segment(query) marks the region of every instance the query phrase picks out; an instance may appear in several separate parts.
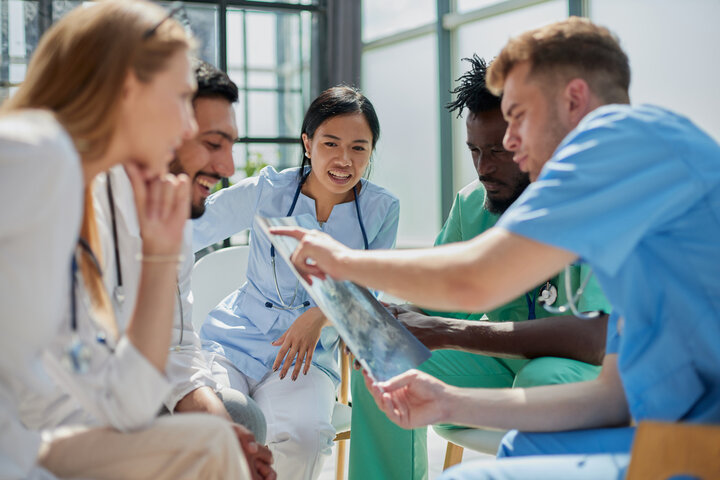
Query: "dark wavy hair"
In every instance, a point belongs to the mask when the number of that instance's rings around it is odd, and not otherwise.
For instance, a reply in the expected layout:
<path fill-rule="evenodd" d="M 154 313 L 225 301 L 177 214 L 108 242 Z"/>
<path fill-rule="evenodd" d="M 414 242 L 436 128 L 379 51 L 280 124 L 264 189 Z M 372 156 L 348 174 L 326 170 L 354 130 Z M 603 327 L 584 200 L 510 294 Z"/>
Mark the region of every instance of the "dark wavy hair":
<path fill-rule="evenodd" d="M 456 94 L 456 99 L 452 102 L 447 104 L 446 107 L 451 112 L 458 111 L 457 116 L 461 117 L 464 107 L 474 114 L 494 110 L 500 108 L 501 98 L 495 95 L 489 91 L 486 85 L 486 74 L 488 66 L 485 60 L 473 54 L 472 58 L 463 58 L 462 60 L 470 63 L 471 69 L 455 80 L 461 83 L 450 93 Z"/>

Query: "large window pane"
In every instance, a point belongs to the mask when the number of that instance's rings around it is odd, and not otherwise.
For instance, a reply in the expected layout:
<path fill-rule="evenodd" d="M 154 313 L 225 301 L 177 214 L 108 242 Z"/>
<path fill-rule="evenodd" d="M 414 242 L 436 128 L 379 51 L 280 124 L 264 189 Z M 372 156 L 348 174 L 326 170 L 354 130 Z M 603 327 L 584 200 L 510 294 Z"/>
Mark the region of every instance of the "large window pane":
<path fill-rule="evenodd" d="M 6 0 L 0 2 L 0 101 L 4 100 L 17 89 L 16 85 L 24 80 L 27 64 L 38 43 L 39 37 L 39 6 L 37 1 Z"/>
<path fill-rule="evenodd" d="M 240 138 L 299 138 L 301 124 L 305 109 L 310 101 L 309 95 L 311 14 L 307 12 L 250 11 L 242 9 L 228 9 L 227 21 L 228 73 L 240 88 L 240 101 L 237 108 Z M 263 162 L 281 168 L 297 165 L 296 146 L 291 148 L 281 144 L 252 144 L 247 148 L 238 148 L 235 157 L 238 168 L 253 162 L 259 154 Z"/>
<path fill-rule="evenodd" d="M 364 92 L 374 104 L 381 124 L 382 134 L 374 156 L 371 180 L 388 189 L 400 198 L 401 211 L 398 242 L 399 246 L 431 245 L 440 227 L 440 192 L 438 146 L 436 38 L 433 34 L 390 46 L 366 51 L 363 56 L 363 76 L 362 83 Z"/>
<path fill-rule="evenodd" d="M 720 2 L 707 0 L 688 0 L 681 2 L 669 0 L 635 0 L 631 2 L 619 0 L 604 0 L 591 2 L 591 16 L 592 20 L 611 29 L 619 38 L 623 48 L 629 56 L 632 72 L 630 93 L 633 104 L 650 103 L 666 107 L 687 116 L 720 141 L 720 99 L 717 80 L 720 75 L 720 30 L 717 26 L 717 21 L 720 17 Z"/>
<path fill-rule="evenodd" d="M 489 61 L 497 55 L 510 37 L 526 31 L 567 17 L 567 0 L 556 0 L 467 24 L 460 27 L 457 32 L 457 49 L 458 53 L 454 60 L 454 79 L 469 69 L 467 62 L 460 62 L 461 58 L 470 57 L 475 53 Z M 466 131 L 464 118 L 454 120 L 453 128 L 454 154 L 454 186 L 457 191 L 478 176 L 474 168 L 466 144 Z"/>
<path fill-rule="evenodd" d="M 437 15 L 437 9 L 435 0 L 363 0 L 363 41 L 368 42 L 375 39 L 427 24 L 436 21 Z"/>

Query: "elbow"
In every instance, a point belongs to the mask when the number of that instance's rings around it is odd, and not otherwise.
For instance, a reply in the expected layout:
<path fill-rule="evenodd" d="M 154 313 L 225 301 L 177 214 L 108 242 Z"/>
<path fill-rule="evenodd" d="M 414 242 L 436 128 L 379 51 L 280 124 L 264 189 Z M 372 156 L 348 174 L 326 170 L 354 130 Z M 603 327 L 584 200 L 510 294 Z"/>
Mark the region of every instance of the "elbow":
<path fill-rule="evenodd" d="M 492 293 L 484 286 L 473 280 L 471 275 L 460 274 L 447 283 L 446 297 L 453 305 L 447 305 L 451 308 L 467 312 L 480 312 L 488 310 L 491 302 Z"/>
<path fill-rule="evenodd" d="M 127 433 L 144 429 L 152 424 L 158 414 L 159 408 L 152 409 L 148 408 L 142 411 L 123 408 L 116 405 L 115 407 L 110 407 L 112 413 L 107 420 L 110 426 L 123 433 Z"/>

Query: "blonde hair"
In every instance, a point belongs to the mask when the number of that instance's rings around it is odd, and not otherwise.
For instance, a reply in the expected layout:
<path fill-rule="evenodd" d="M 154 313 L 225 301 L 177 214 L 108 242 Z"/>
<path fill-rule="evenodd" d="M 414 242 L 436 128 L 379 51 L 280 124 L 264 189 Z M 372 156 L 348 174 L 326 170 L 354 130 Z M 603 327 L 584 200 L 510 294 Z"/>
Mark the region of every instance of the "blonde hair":
<path fill-rule="evenodd" d="M 566 82 L 574 78 L 581 78 L 585 80 L 594 94 L 606 103 L 629 103 L 630 68 L 627 56 L 621 48 L 617 39 L 607 28 L 596 25 L 584 18 L 572 17 L 565 20 L 532 30 L 510 39 L 496 59 L 494 59 L 487 72 L 487 86 L 496 96 L 501 94 L 508 74 L 518 64 L 526 61 L 530 63 L 529 79 L 552 80 L 554 85 L 558 85 L 558 79 Z"/>
<path fill-rule="evenodd" d="M 89 7 L 78 7 L 54 24 L 43 36 L 29 64 L 25 80 L 17 91 L 3 106 L 3 112 L 32 108 L 46 109 L 52 112 L 71 138 L 84 163 L 97 160 L 106 153 L 118 123 L 123 87 L 128 74 L 131 70 L 140 82 L 150 82 L 155 74 L 164 70 L 172 56 L 179 51 L 193 49 L 194 41 L 179 23 L 167 17 L 166 10 L 145 0 L 106 0 Z M 93 304 L 93 312 L 99 321 L 116 334 L 116 329 L 108 296 L 99 273 L 88 255 L 81 255 L 79 264 L 85 284 Z M 100 259 L 101 249 L 95 218 L 90 185 L 86 185 L 83 223 L 80 233 Z"/>

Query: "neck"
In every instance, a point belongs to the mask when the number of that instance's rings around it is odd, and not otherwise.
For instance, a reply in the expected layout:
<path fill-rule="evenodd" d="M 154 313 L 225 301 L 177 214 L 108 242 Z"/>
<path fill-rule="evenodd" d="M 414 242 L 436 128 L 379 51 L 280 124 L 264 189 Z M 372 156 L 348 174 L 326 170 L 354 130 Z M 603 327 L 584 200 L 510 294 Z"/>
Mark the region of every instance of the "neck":
<path fill-rule="evenodd" d="M 82 166 L 85 185 L 89 185 L 98 174 L 107 171 L 112 167 L 123 162 L 127 155 L 119 142 L 113 140 L 104 154 L 97 158 L 89 159 L 85 156 L 82 156 Z"/>
<path fill-rule="evenodd" d="M 322 186 L 313 173 L 311 172 L 304 184 L 301 191 L 307 196 L 311 198 L 315 201 L 316 211 L 316 216 L 318 221 L 323 222 L 328 219 L 335 205 L 348 202 L 354 200 L 354 195 L 353 188 L 347 191 L 339 194 L 331 192 Z"/>

